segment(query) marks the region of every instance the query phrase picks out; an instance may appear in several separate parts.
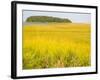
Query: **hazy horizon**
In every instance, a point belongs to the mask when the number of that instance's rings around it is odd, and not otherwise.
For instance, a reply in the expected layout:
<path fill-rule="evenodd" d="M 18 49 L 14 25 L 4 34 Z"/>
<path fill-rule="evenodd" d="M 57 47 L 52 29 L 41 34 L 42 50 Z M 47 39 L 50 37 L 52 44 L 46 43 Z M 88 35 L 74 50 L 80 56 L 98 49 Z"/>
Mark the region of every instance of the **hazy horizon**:
<path fill-rule="evenodd" d="M 24 10 L 23 13 L 23 22 L 25 22 L 28 17 L 33 16 L 50 16 L 54 17 L 65 18 L 70 20 L 74 23 L 91 23 L 91 14 L 87 13 L 79 13 L 65 12 L 53 12 L 39 11 L 32 11 Z"/>

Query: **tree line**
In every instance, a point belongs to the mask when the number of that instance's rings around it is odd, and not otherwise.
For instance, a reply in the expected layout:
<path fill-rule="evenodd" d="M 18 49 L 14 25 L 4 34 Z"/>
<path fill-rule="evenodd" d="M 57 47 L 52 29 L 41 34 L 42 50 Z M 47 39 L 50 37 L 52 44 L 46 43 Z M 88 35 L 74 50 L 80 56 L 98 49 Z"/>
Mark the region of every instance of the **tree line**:
<path fill-rule="evenodd" d="M 55 17 L 49 16 L 31 16 L 27 18 L 26 21 L 27 22 L 62 22 L 71 23 L 72 21 L 68 19 Z"/>

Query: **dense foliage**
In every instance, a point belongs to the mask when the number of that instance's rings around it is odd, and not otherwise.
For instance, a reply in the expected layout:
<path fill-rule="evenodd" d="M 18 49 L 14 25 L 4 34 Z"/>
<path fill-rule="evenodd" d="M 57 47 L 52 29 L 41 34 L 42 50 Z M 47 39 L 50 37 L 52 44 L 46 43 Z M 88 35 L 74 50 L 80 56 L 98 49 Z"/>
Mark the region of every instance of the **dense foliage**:
<path fill-rule="evenodd" d="M 55 17 L 45 16 L 31 16 L 27 18 L 26 21 L 27 22 L 64 22 L 71 23 L 71 20 L 62 18 Z"/>

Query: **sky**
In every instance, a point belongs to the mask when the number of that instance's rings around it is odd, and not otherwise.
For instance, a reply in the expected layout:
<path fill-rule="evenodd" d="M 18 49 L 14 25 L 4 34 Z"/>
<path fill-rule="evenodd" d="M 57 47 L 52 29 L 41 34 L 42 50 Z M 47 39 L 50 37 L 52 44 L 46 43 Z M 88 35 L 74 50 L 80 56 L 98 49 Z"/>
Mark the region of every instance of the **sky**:
<path fill-rule="evenodd" d="M 43 11 L 36 11 L 28 10 L 24 10 L 23 13 L 23 21 L 25 22 L 26 19 L 31 16 L 50 16 L 54 17 L 65 18 L 69 19 L 74 23 L 91 23 L 91 14 L 87 13 L 79 13 L 65 12 L 53 12 L 49 11 L 51 12 Z"/>

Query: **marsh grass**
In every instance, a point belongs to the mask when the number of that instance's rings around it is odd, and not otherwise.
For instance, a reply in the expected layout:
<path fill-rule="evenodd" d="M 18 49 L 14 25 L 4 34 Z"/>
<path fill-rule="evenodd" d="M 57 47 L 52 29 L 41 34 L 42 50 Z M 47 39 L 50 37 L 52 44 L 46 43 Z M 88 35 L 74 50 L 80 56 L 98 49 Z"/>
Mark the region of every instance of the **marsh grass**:
<path fill-rule="evenodd" d="M 42 25 L 37 24 L 39 25 L 34 24 L 30 26 L 27 25 L 26 27 L 24 24 L 23 29 L 23 69 L 31 69 L 48 68 L 54 68 L 71 67 L 79 67 L 90 66 L 91 60 L 90 61 L 91 56 L 90 51 L 90 25 L 88 24 L 78 24 L 72 23 L 68 24 L 64 23 L 58 23 L 54 24 L 50 24 Z"/>

